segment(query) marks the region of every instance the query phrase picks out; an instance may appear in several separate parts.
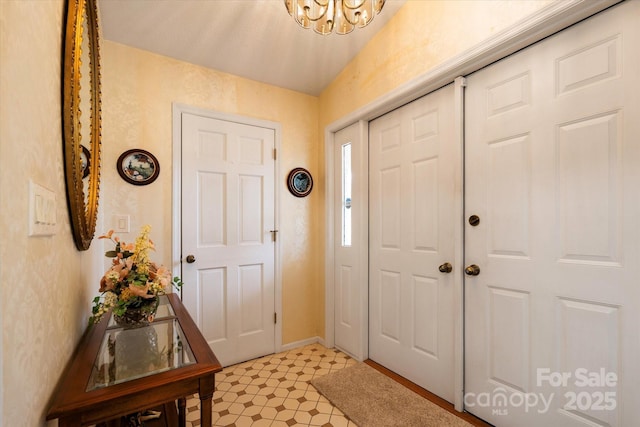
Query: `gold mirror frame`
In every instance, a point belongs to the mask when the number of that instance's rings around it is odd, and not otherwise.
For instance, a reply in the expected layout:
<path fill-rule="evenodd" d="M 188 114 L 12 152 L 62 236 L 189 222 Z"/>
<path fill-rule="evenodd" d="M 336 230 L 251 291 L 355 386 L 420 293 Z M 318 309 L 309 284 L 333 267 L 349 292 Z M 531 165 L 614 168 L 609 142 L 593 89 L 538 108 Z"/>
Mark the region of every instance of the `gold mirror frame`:
<path fill-rule="evenodd" d="M 68 0 L 64 53 L 63 76 L 63 120 L 65 171 L 67 198 L 74 241 L 79 250 L 88 250 L 94 235 L 97 217 L 100 177 L 101 128 L 101 99 L 100 60 L 97 13 L 97 6 L 95 0 Z M 91 158 L 87 165 L 89 172 L 83 182 L 83 143 L 87 144 Z M 88 125 L 89 129 L 83 129 L 82 123 Z M 83 114 L 90 116 L 82 118 Z"/>

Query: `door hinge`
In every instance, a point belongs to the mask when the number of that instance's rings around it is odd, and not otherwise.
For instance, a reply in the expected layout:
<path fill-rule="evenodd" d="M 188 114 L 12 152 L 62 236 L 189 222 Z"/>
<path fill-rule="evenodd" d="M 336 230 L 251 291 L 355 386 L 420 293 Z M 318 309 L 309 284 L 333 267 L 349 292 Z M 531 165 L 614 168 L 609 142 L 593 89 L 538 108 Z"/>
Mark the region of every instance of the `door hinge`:
<path fill-rule="evenodd" d="M 274 324 L 277 324 L 277 314 L 278 313 L 274 312 Z"/>
<path fill-rule="evenodd" d="M 278 230 L 270 230 L 270 232 L 272 236 L 272 242 L 276 242 Z"/>
<path fill-rule="evenodd" d="M 273 160 L 276 160 L 277 158 L 277 149 L 274 148 L 273 151 Z"/>

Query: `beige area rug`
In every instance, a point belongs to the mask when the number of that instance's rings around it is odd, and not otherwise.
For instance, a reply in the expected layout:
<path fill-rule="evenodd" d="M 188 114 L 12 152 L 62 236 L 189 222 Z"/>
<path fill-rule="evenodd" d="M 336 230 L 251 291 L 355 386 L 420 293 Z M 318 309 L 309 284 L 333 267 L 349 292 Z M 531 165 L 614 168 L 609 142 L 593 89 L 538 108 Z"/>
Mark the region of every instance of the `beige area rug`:
<path fill-rule="evenodd" d="M 311 384 L 335 406 L 339 408 L 347 417 L 360 427 L 384 427 L 388 426 L 417 427 L 440 427 L 444 426 L 467 427 L 472 425 L 422 397 L 364 363 L 359 363 L 331 374 L 312 380 Z"/>

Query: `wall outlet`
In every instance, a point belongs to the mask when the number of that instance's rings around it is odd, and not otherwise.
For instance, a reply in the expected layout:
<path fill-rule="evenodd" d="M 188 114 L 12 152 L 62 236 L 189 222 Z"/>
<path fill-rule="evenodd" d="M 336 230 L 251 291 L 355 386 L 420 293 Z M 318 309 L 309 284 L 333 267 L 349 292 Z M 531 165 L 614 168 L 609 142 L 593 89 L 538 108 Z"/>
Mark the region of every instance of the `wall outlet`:
<path fill-rule="evenodd" d="M 30 180 L 29 185 L 29 236 L 50 236 L 56 234 L 57 214 L 57 207 L 56 196 L 54 192 L 44 187 L 37 184 Z"/>

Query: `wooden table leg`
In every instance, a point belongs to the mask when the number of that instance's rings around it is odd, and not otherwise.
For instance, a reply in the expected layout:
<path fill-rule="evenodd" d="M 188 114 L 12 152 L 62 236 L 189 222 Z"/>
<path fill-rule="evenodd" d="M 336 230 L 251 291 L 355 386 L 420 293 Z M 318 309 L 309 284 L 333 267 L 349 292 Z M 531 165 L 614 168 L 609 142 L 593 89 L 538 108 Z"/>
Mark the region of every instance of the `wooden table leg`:
<path fill-rule="evenodd" d="M 186 427 L 186 398 L 182 397 L 178 399 L 178 422 L 179 427 Z"/>
<path fill-rule="evenodd" d="M 201 427 L 212 427 L 212 400 L 215 386 L 214 385 L 214 374 L 206 377 L 200 378 L 199 383 L 199 392 L 201 407 Z"/>
<path fill-rule="evenodd" d="M 58 419 L 58 426 L 61 427 L 73 427 L 80 426 L 81 424 L 81 417 L 78 415 L 74 415 L 66 417 L 62 417 Z"/>

